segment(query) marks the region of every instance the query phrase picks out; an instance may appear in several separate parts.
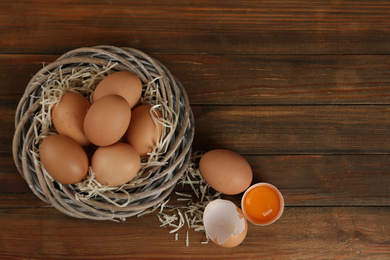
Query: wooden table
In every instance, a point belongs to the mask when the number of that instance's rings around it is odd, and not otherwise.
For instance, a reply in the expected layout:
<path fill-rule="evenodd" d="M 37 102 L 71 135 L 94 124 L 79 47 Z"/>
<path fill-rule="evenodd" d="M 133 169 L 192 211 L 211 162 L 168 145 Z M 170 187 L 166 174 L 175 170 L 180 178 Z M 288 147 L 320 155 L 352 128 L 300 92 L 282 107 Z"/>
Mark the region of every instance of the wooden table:
<path fill-rule="evenodd" d="M 0 2 L 0 153 L 0 259 L 7 259 L 189 259 L 332 258 L 390 258 L 390 1 L 282 1 L 205 1 L 201 0 L 177 1 L 103 1 L 99 0 L 7 1 Z M 43 66 L 71 49 L 102 44 L 137 48 L 162 62 L 183 84 L 188 94 L 195 118 L 196 130 L 193 151 L 226 148 L 238 152 L 250 162 L 254 173 L 254 182 L 268 182 L 277 186 L 284 195 L 286 207 L 281 219 L 266 228 L 250 224 L 247 237 L 241 245 L 232 249 L 224 249 L 212 243 L 203 244 L 205 233 L 189 230 L 189 247 L 185 242 L 185 230 L 181 231 L 177 242 L 167 228 L 162 228 L 155 214 L 129 218 L 123 222 L 85 220 L 68 217 L 37 198 L 30 190 L 14 165 L 11 152 L 15 109 L 31 77 Z M 238 205 L 241 195 L 228 197 Z"/>

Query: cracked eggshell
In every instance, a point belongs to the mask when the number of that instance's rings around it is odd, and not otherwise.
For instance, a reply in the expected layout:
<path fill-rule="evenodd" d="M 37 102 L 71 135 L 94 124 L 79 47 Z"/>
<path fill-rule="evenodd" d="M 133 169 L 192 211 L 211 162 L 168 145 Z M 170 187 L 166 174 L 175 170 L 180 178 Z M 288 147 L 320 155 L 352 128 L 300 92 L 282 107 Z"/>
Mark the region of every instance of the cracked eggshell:
<path fill-rule="evenodd" d="M 242 243 L 245 238 L 247 234 L 248 226 L 247 221 L 241 209 L 236 206 L 233 202 L 226 200 L 218 199 L 211 202 L 206 206 L 203 217 L 203 222 L 205 229 L 207 237 L 213 241 L 216 244 L 222 247 L 230 248 L 235 247 Z"/>

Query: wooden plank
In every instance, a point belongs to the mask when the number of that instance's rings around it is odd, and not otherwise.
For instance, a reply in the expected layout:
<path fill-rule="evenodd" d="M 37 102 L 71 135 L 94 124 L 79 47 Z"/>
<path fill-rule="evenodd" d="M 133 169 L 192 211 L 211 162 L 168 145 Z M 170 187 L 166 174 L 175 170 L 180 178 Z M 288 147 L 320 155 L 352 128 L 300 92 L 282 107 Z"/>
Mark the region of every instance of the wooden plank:
<path fill-rule="evenodd" d="M 0 92 L 1 100 L 0 105 L 4 105 L 6 101 L 7 102 L 15 102 L 15 98 L 17 101 L 22 96 L 27 85 L 33 76 L 35 74 L 45 65 L 55 60 L 59 55 L 40 55 L 28 54 L 26 55 L 0 55 L 0 77 L 1 83 Z M 17 102 L 12 104 L 16 109 Z"/>
<path fill-rule="evenodd" d="M 71 48 L 95 45 L 100 43 L 138 48 L 153 53 L 207 53 L 268 54 L 390 54 L 390 36 L 387 32 L 390 19 L 390 10 L 387 1 L 377 1 L 373 3 L 367 0 L 355 1 L 346 0 L 342 1 L 244 1 L 238 0 L 221 2 L 199 1 L 164 1 L 163 5 L 157 1 L 115 1 L 115 5 L 103 0 L 95 1 L 58 1 L 54 2 L 40 1 L 1 1 L 0 6 L 0 49 L 2 53 L 62 53 Z"/>
<path fill-rule="evenodd" d="M 182 82 L 193 105 L 204 104 L 258 105 L 281 104 L 285 105 L 336 104 L 390 104 L 390 58 L 386 55 L 225 55 L 215 55 L 199 54 L 195 55 L 177 54 L 159 54 L 152 56 L 160 61 Z M 29 81 L 43 66 L 55 60 L 59 55 L 4 55 L 0 56 L 0 85 L 9 87 L 0 87 L 0 106 L 16 107 L 17 103 Z"/>
<path fill-rule="evenodd" d="M 377 106 L 256 106 L 252 107 L 238 106 L 192 106 L 195 117 L 195 139 L 193 145 L 193 150 L 198 150 L 218 148 L 226 148 L 236 150 L 243 154 L 375 154 L 388 154 L 390 150 L 390 138 L 388 134 L 390 130 L 390 106 Z M 11 156 L 11 145 L 14 129 L 14 116 L 11 110 L 0 107 L 0 117 L 2 122 L 0 130 L 0 150 L 4 157 Z"/>
<path fill-rule="evenodd" d="M 326 204 L 330 205 L 354 203 L 359 204 L 388 204 L 387 188 L 389 183 L 388 168 L 389 141 L 388 133 L 390 129 L 389 120 L 390 107 L 386 106 L 267 106 L 251 107 L 219 106 L 193 106 L 196 119 L 196 134 L 192 150 L 207 150 L 217 148 L 224 148 L 234 150 L 251 158 L 256 168 L 258 181 L 262 180 L 265 174 L 267 181 L 274 182 L 285 189 L 291 196 L 290 201 L 298 204 L 313 203 Z M 1 175 L 2 185 L 1 192 L 26 192 L 26 187 L 17 172 L 12 160 L 11 149 L 11 142 L 13 134 L 13 116 L 5 110 L 0 109 L 0 114 L 3 121 L 0 127 Z M 350 186 L 348 181 L 352 181 L 363 190 L 342 187 Z M 272 166 L 273 160 L 267 162 L 267 154 L 271 154 L 278 163 Z M 284 164 L 286 168 L 280 168 L 272 175 L 274 171 L 273 167 L 277 167 Z M 263 167 L 270 162 L 269 171 L 263 172 Z M 252 124 L 242 125 L 243 120 L 250 120 Z M 282 178 L 286 175 L 293 175 L 293 180 Z M 324 156 L 322 155 L 340 154 L 345 156 Z M 371 187 L 382 187 L 375 190 L 367 191 Z M 312 180 L 304 185 L 302 180 Z M 330 198 L 330 194 L 338 194 Z M 318 167 L 325 164 L 324 168 Z M 347 154 L 362 155 L 355 156 Z M 292 157 L 301 154 L 302 156 Z"/>
<path fill-rule="evenodd" d="M 379 206 L 390 206 L 390 155 L 297 155 L 277 156 L 271 155 L 269 156 L 245 156 L 251 165 L 254 175 L 253 183 L 262 182 L 267 182 L 273 184 L 280 189 L 285 199 L 286 205 L 291 206 L 362 206 L 366 205 Z"/>
<path fill-rule="evenodd" d="M 386 55 L 252 55 L 156 55 L 184 85 L 189 96 L 191 104 L 258 105 L 268 104 L 272 105 L 279 104 L 304 105 L 315 104 L 390 104 L 390 58 Z"/>
<path fill-rule="evenodd" d="M 19 173 L 18 174 L 16 168 L 13 164 L 12 170 L 8 169 L 8 168 L 1 164 L 0 167 L 0 194 L 7 193 L 9 196 L 9 194 L 26 193 L 30 194 L 31 190 L 30 189 L 25 181 Z M 12 202 L 10 203 L 2 204 L 7 206 L 11 205 L 15 205 Z M 8 199 L 5 198 L 7 201 Z"/>
<path fill-rule="evenodd" d="M 283 259 L 300 258 L 321 258 L 325 259 L 344 258 L 386 258 L 390 254 L 389 207 L 287 207 L 281 219 L 268 227 L 259 227 L 249 224 L 248 235 L 241 245 L 232 249 L 227 249 L 216 246 L 211 241 L 206 246 L 200 243 L 206 240 L 204 233 L 189 231 L 190 246 L 186 247 L 185 243 L 186 229 L 179 230 L 179 241 L 174 241 L 174 235 L 169 233 L 169 229 L 161 227 L 157 217 L 153 215 L 130 218 L 123 222 L 79 220 L 67 217 L 57 212 L 42 208 L 27 209 L 0 209 L 0 226 L 1 230 L 0 243 L 2 249 L 0 253 L 0 258 L 76 259 L 94 259 L 98 258 L 133 259 L 165 259 L 168 255 L 170 259 L 191 259 L 195 256 L 201 259 L 257 259 L 262 257 Z"/>
<path fill-rule="evenodd" d="M 254 155 L 244 155 L 251 165 L 253 173 L 253 183 L 262 182 L 268 182 L 279 188 L 283 195 L 287 206 L 390 206 L 390 155 L 269 155 L 260 156 Z M 26 208 L 48 206 L 34 196 L 21 176 L 16 173 L 4 172 L 0 173 L 0 208 Z M 234 196 L 222 196 L 239 204 L 242 194 Z M 192 193 L 190 187 L 176 186 L 176 191 Z M 172 205 L 176 205 L 174 193 L 172 193 Z"/>
<path fill-rule="evenodd" d="M 235 150 L 242 154 L 370 154 L 388 154 L 390 145 L 390 107 L 381 105 L 359 106 L 330 106 L 201 106 L 193 106 L 196 122 L 194 149 L 197 150 L 219 148 L 226 148 Z"/>
<path fill-rule="evenodd" d="M 11 192 L 6 190 L 5 192 L 9 192 L 7 193 L 0 193 L 0 198 L 4 199 L 5 200 L 0 203 L 0 208 L 3 209 L 13 209 L 11 208 L 21 209 L 23 208 L 27 210 L 44 207 L 45 208 L 49 208 L 53 211 L 57 211 L 54 207 L 41 200 L 31 192 L 31 190 L 27 191 L 28 187 L 26 184 L 26 190 L 22 193 L 17 193 L 18 191 Z M 4 178 L 1 176 L 0 174 L 0 178 Z M 22 184 L 19 185 L 22 186 Z"/>

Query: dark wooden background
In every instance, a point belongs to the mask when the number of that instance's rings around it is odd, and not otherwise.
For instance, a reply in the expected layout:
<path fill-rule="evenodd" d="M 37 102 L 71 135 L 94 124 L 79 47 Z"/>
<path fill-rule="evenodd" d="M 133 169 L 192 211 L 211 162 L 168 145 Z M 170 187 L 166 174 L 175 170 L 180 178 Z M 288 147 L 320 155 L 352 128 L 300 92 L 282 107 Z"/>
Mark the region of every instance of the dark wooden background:
<path fill-rule="evenodd" d="M 217 1 L 196 0 L 178 1 L 52 0 L 12 1 L 0 0 L 0 259 L 32 258 L 37 259 L 148 259 L 188 259 L 331 258 L 390 258 L 390 2 L 362 0 L 352 1 L 331 0 L 311 1 L 249 1 L 245 0 Z M 29 80 L 41 67 L 71 49 L 102 44 L 137 48 L 162 62 L 183 84 L 188 94 L 196 120 L 196 131 L 193 150 L 227 148 L 241 153 L 250 163 L 254 172 L 254 182 L 265 181 L 276 185 L 284 195 L 286 207 L 281 219 L 269 227 L 249 226 L 248 236 L 240 246 L 232 249 L 221 248 L 211 243 L 203 246 L 204 234 L 190 230 L 190 246 L 186 248 L 183 231 L 176 242 L 168 229 L 162 228 L 155 214 L 121 222 L 80 220 L 67 217 L 34 196 L 14 166 L 11 149 L 16 106 Z M 232 200 L 238 204 L 240 196 L 232 196 Z"/>

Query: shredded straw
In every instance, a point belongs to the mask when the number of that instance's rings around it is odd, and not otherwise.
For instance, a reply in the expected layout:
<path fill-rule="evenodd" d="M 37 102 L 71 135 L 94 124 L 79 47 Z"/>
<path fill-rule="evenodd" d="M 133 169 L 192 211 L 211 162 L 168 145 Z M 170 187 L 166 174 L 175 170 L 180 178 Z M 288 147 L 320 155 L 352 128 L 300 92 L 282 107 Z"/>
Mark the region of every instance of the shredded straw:
<path fill-rule="evenodd" d="M 98 197 L 106 202 L 119 207 L 126 207 L 131 201 L 130 189 L 148 179 L 153 172 L 147 169 L 163 165 L 160 158 L 169 150 L 169 144 L 178 123 L 178 117 L 161 95 L 159 90 L 161 77 L 157 77 L 144 84 L 142 97 L 140 103 L 153 105 L 150 113 L 156 125 L 161 123 L 162 129 L 161 137 L 153 151 L 141 160 L 141 166 L 136 177 L 128 183 L 120 187 L 110 187 L 102 185 L 94 178 L 94 173 L 90 166 L 86 179 L 74 185 L 77 200 L 83 200 Z M 179 241 L 179 232 L 182 228 L 186 229 L 185 241 L 187 248 L 189 244 L 189 229 L 199 232 L 205 232 L 203 224 L 203 213 L 206 206 L 210 201 L 220 198 L 220 193 L 216 192 L 212 194 L 210 187 L 202 177 L 198 167 L 199 160 L 204 153 L 200 151 L 193 153 L 189 164 L 185 172 L 176 185 L 176 190 L 181 187 L 183 191 L 176 191 L 177 200 L 174 205 L 183 204 L 178 206 L 168 205 L 169 197 L 150 209 L 144 211 L 136 216 L 141 216 L 152 213 L 156 214 L 162 226 L 170 228 L 169 233 L 174 234 L 174 240 Z M 63 73 L 63 67 L 54 72 L 49 72 L 49 77 L 41 86 L 41 110 L 33 117 L 36 122 L 34 130 L 35 141 L 32 145 L 31 150 L 35 162 L 39 162 L 39 143 L 46 137 L 57 133 L 52 123 L 51 116 L 51 109 L 60 102 L 62 95 L 68 92 L 78 92 L 91 101 L 93 90 L 100 81 L 115 71 L 114 67 L 118 64 L 109 62 L 107 66 L 101 67 L 92 64 L 89 66 L 72 68 L 71 73 Z M 116 199 L 116 193 L 123 193 L 128 199 Z M 49 179 L 53 180 L 51 176 L 41 167 Z M 158 117 L 157 110 L 161 113 L 162 117 Z M 208 240 L 200 242 L 207 245 Z M 190 193 L 187 192 L 190 187 Z"/>
<path fill-rule="evenodd" d="M 200 159 L 205 152 L 198 151 L 191 154 L 191 159 L 186 171 L 178 182 L 175 190 L 179 189 L 181 185 L 182 190 L 185 190 L 186 186 L 191 188 L 190 193 L 175 191 L 177 198 L 177 202 L 187 202 L 186 204 L 175 206 L 167 205 L 171 198 L 169 197 L 151 209 L 141 213 L 137 216 L 142 216 L 146 214 L 156 213 L 162 227 L 170 227 L 171 229 L 168 233 L 175 233 L 175 241 L 178 241 L 178 233 L 181 228 L 186 228 L 186 246 L 189 247 L 189 229 L 192 229 L 197 232 L 205 232 L 203 224 L 203 212 L 208 203 L 216 199 L 220 198 L 221 193 L 215 191 L 211 192 L 211 188 L 203 178 L 200 173 L 198 165 Z M 208 244 L 208 238 L 206 241 L 202 241 L 201 244 Z"/>
<path fill-rule="evenodd" d="M 174 111 L 168 106 L 168 102 L 161 96 L 159 89 L 160 88 L 159 81 L 160 77 L 156 77 L 143 85 L 143 95 L 139 103 L 152 105 L 151 115 L 156 125 L 161 123 L 162 127 L 161 139 L 160 137 L 155 148 L 148 156 L 141 158 L 141 166 L 135 178 L 128 183 L 118 187 L 110 187 L 102 185 L 94 178 L 94 174 L 90 166 L 86 179 L 74 185 L 77 192 L 76 199 L 86 199 L 99 197 L 105 201 L 119 207 L 126 207 L 131 201 L 129 189 L 149 178 L 152 172 L 147 170 L 153 167 L 164 165 L 160 162 L 162 156 L 166 153 L 169 148 L 169 142 L 174 134 L 178 119 Z M 34 118 L 36 123 L 34 129 L 35 141 L 32 145 L 31 150 L 35 161 L 39 163 L 39 151 L 38 144 L 46 137 L 57 133 L 52 123 L 51 116 L 52 108 L 60 102 L 62 95 L 68 92 L 76 92 L 81 94 L 91 101 L 93 91 L 100 81 L 115 71 L 114 68 L 118 64 L 110 62 L 105 66 L 101 67 L 91 64 L 87 66 L 73 67 L 71 73 L 63 73 L 64 68 L 60 67 L 56 72 L 50 72 L 47 80 L 41 85 L 41 108 Z M 128 199 L 115 199 L 117 192 L 125 194 Z M 51 176 L 44 170 L 43 172 L 52 180 Z M 161 113 L 162 117 L 158 117 L 157 110 Z"/>

